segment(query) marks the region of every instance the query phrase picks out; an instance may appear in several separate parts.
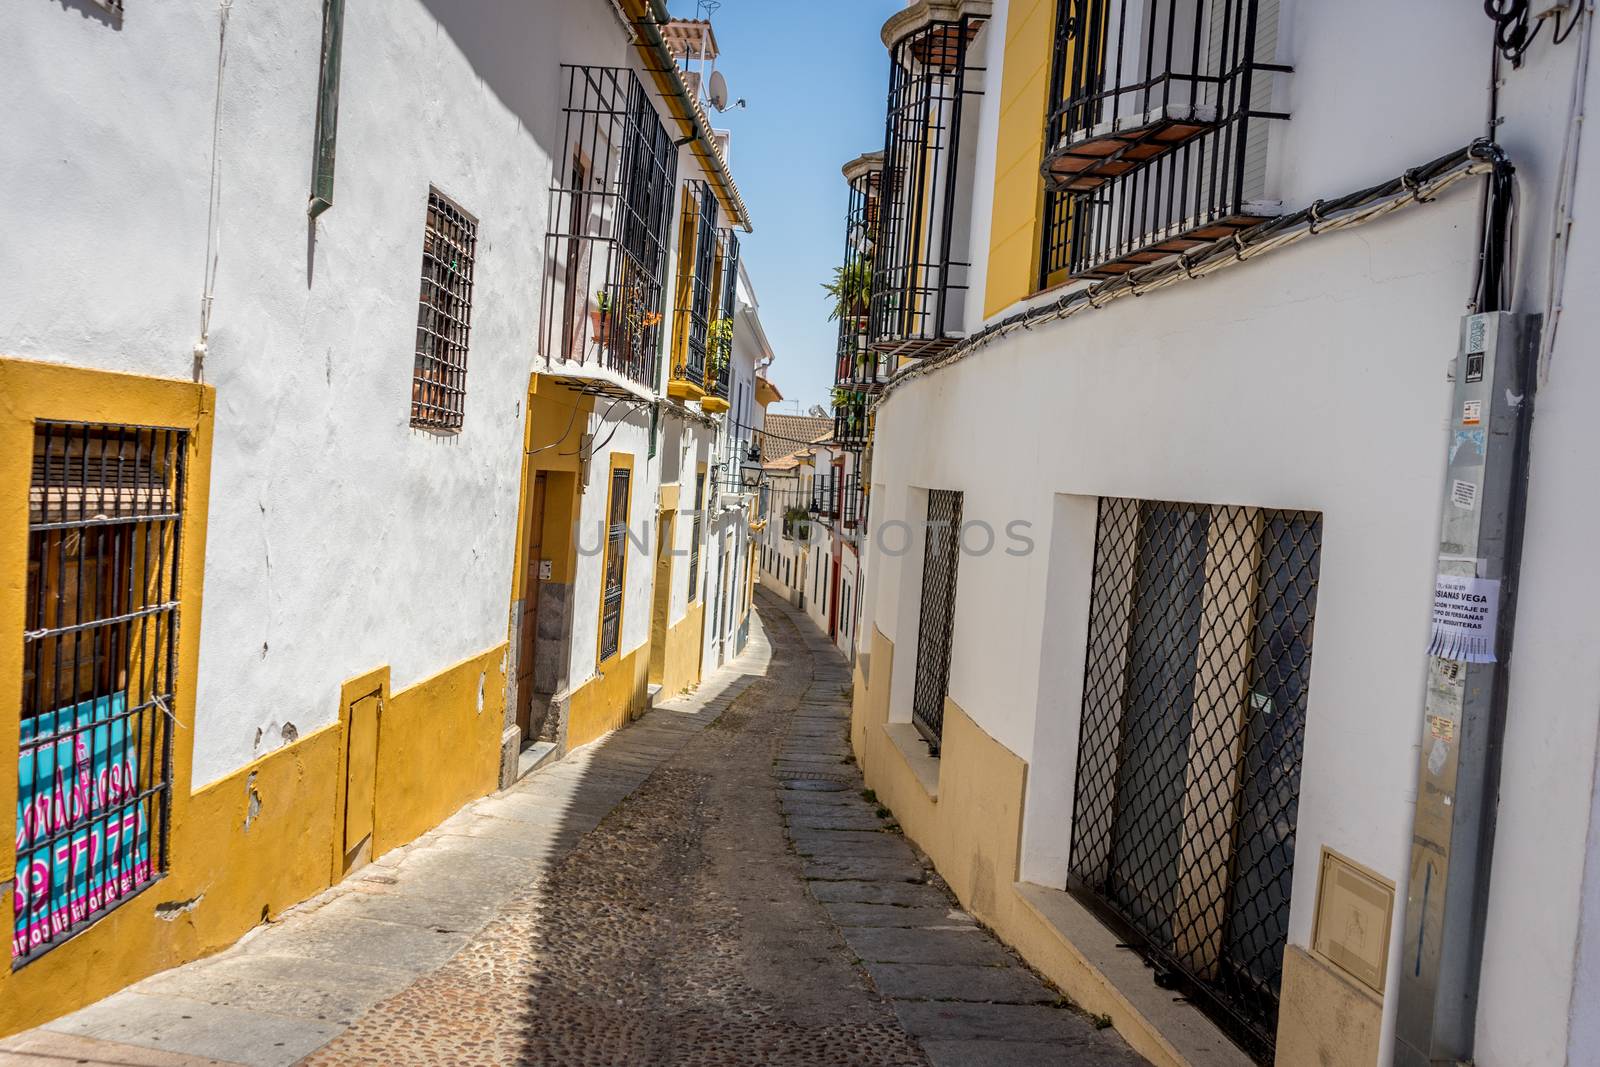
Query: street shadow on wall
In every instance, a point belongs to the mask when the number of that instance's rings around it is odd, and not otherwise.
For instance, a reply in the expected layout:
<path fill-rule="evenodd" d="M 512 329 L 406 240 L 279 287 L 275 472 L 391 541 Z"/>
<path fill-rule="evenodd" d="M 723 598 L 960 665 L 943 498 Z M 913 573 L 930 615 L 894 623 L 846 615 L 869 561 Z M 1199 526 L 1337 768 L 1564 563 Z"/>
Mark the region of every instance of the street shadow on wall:
<path fill-rule="evenodd" d="M 551 159 L 560 154 L 564 129 L 561 64 L 626 65 L 630 50 L 620 21 L 606 3 L 578 3 L 571 0 L 423 0 L 423 4 L 484 84 L 517 119 Z"/>

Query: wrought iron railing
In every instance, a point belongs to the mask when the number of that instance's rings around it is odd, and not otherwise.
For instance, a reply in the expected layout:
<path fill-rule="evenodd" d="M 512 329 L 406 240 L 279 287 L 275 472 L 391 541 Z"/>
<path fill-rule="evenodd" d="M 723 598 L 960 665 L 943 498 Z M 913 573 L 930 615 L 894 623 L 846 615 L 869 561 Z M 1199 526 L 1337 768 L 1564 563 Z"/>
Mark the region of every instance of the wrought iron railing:
<path fill-rule="evenodd" d="M 635 73 L 628 68 L 564 65 L 564 140 L 553 169 L 541 313 L 541 351 L 552 362 L 603 367 L 649 388 L 656 386 L 663 314 L 663 279 L 678 152 Z"/>
<path fill-rule="evenodd" d="M 705 390 L 708 337 L 713 315 L 714 289 L 717 282 L 718 238 L 718 202 L 709 183 L 693 178 L 684 185 L 677 269 L 672 371 L 668 391 L 674 395 L 698 398 Z"/>
<path fill-rule="evenodd" d="M 866 393 L 852 391 L 845 387 L 836 386 L 833 397 L 834 409 L 834 441 L 843 448 L 859 451 L 867 443 L 871 429 L 871 419 L 868 413 L 868 397 Z"/>
<path fill-rule="evenodd" d="M 970 263 L 965 213 L 960 203 L 971 180 L 963 164 L 961 143 L 969 96 L 980 93 L 973 76 L 981 71 L 969 46 L 985 19 L 967 14 L 955 20 L 928 22 L 892 46 L 879 222 L 874 248 L 874 279 L 868 326 L 869 345 L 891 355 L 929 356 L 947 347 L 958 337 Z"/>
<path fill-rule="evenodd" d="M 1259 1059 L 1270 1060 L 1289 917 L 1302 749 L 1306 717 L 1321 539 L 1321 516 L 1309 513 L 1108 498 L 1100 503 L 1093 576 L 1068 885 L 1156 967 L 1158 982 L 1180 987 Z"/>
<path fill-rule="evenodd" d="M 730 387 L 740 250 L 738 236 L 729 228 L 719 234 L 716 266 L 717 286 L 714 319 L 709 348 L 706 392 L 714 402 L 707 409 L 714 411 L 727 410 Z"/>
<path fill-rule="evenodd" d="M 1271 109 L 1274 77 L 1292 68 L 1271 62 L 1276 49 L 1277 0 L 1058 0 L 1044 168 L 1047 189 L 1040 283 L 1047 286 L 1067 276 L 1106 277 L 1193 247 L 1276 214 L 1275 206 L 1264 200 L 1267 121 L 1289 117 Z"/>
<path fill-rule="evenodd" d="M 849 189 L 844 255 L 835 282 L 839 290 L 834 310 L 839 325 L 836 358 L 836 385 L 867 393 L 879 389 L 892 372 L 894 360 L 889 354 L 873 350 L 868 341 L 876 241 L 881 212 L 882 152 L 874 152 L 852 161 L 844 170 Z"/>
<path fill-rule="evenodd" d="M 942 746 L 942 730 L 952 645 L 959 558 L 963 494 L 959 491 L 929 490 L 926 524 L 912 722 L 935 756 Z"/>

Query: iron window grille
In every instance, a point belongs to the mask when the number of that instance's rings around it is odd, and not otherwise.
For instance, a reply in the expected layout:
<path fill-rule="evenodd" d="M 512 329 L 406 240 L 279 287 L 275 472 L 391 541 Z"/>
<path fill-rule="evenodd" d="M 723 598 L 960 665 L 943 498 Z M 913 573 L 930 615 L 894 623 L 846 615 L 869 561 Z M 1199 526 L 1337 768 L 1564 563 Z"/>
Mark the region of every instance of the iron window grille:
<path fill-rule="evenodd" d="M 737 307 L 737 288 L 740 248 L 737 236 L 731 229 L 723 229 L 718 235 L 716 276 L 718 280 L 716 299 L 716 328 L 712 340 L 712 358 L 708 367 L 707 394 L 727 402 L 730 387 L 734 315 Z"/>
<path fill-rule="evenodd" d="M 1161 983 L 1181 988 L 1260 1061 L 1271 1058 L 1288 921 L 1321 539 L 1320 515 L 1251 508 L 1105 498 L 1099 507 L 1068 886 L 1149 959 Z"/>
<path fill-rule="evenodd" d="M 436 190 L 430 189 L 427 204 L 410 424 L 414 427 L 450 432 L 459 431 L 463 422 L 477 232 L 477 222 Z"/>
<path fill-rule="evenodd" d="M 929 490 L 928 499 L 912 721 L 934 755 L 940 751 L 952 645 L 960 546 L 963 494 L 957 491 Z"/>
<path fill-rule="evenodd" d="M 663 278 L 679 153 L 634 72 L 627 68 L 562 65 L 565 93 L 563 143 L 553 171 L 541 309 L 541 351 L 549 360 L 607 369 L 646 387 L 656 387 L 664 299 Z"/>
<path fill-rule="evenodd" d="M 697 476 L 695 486 L 694 509 L 692 523 L 690 555 L 688 576 L 689 586 L 687 597 L 689 602 L 694 602 L 698 597 L 698 589 L 702 532 L 702 516 L 706 476 L 703 472 Z"/>
<path fill-rule="evenodd" d="M 873 280 L 875 242 L 879 225 L 882 178 L 882 154 L 877 153 L 858 168 L 854 163 L 847 169 L 849 192 L 844 253 L 838 280 L 842 291 L 835 308 L 839 324 L 836 354 L 835 385 L 860 392 L 875 392 L 888 380 L 893 368 L 893 359 L 887 354 L 875 351 L 869 345 L 869 318 Z"/>
<path fill-rule="evenodd" d="M 834 474 L 830 472 L 816 475 L 811 484 L 810 512 L 821 518 L 829 518 L 836 517 L 838 512 L 836 479 Z"/>
<path fill-rule="evenodd" d="M 866 502 L 860 477 L 856 474 L 851 474 L 842 481 L 841 496 L 840 517 L 844 526 L 853 528 L 862 522 L 865 516 L 865 506 Z"/>
<path fill-rule="evenodd" d="M 626 563 L 631 473 L 626 467 L 612 470 L 608 509 L 600 645 L 600 662 L 607 661 L 619 651 Z"/>
<path fill-rule="evenodd" d="M 982 94 L 974 85 L 983 68 L 974 65 L 970 44 L 985 19 L 968 15 L 955 20 L 930 22 L 892 46 L 881 198 L 882 208 L 874 250 L 874 282 L 869 314 L 869 344 L 876 350 L 893 356 L 931 356 L 951 344 L 957 335 L 969 268 L 965 214 L 959 203 L 971 178 L 962 165 L 961 142 L 966 96 Z"/>
<path fill-rule="evenodd" d="M 160 878 L 167 867 L 172 779 L 172 732 L 177 694 L 181 540 L 188 436 L 179 429 L 43 422 L 36 424 L 30 490 L 18 773 L 13 966 L 21 967 L 74 936 Z"/>
<path fill-rule="evenodd" d="M 1276 50 L 1277 0 L 1059 0 L 1044 165 L 1047 189 L 1041 285 L 1063 277 L 1110 277 L 1256 224 L 1278 213 L 1278 204 L 1264 200 L 1267 121 L 1289 117 L 1271 109 L 1274 76 L 1292 68 L 1270 62 Z"/>
<path fill-rule="evenodd" d="M 674 349 L 673 379 L 689 383 L 697 390 L 704 390 L 709 329 L 713 311 L 713 295 L 718 257 L 718 202 L 709 183 L 692 178 L 684 186 L 680 232 Z"/>

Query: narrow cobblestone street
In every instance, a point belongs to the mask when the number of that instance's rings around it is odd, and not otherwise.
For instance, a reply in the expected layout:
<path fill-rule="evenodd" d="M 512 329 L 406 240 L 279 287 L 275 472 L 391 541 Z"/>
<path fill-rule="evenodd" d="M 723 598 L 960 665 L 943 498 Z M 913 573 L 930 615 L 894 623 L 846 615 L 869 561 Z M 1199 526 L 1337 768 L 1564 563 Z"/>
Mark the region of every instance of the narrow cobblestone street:
<path fill-rule="evenodd" d="M 780 1064 L 1089 1065 L 1142 1063 L 1118 1037 L 1068 1005 L 956 907 L 923 861 L 865 797 L 847 743 L 849 671 L 831 645 L 785 604 L 763 594 L 748 652 L 690 696 L 667 701 L 640 722 L 468 808 L 428 835 L 216 956 L 151 978 L 130 990 L 0 1046 L 0 1063 L 321 1064 Z"/>

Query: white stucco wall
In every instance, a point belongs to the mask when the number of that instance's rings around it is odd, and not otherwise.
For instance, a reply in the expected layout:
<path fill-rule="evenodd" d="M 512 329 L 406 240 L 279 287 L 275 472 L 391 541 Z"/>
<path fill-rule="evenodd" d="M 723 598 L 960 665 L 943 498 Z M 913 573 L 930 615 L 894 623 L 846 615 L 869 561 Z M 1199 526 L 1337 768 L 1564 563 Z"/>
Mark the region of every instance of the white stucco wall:
<path fill-rule="evenodd" d="M 537 327 L 550 168 L 562 134 L 560 62 L 627 64 L 633 52 L 608 6 L 547 1 L 489 10 L 460 0 L 413 0 L 346 10 L 335 205 L 312 226 L 306 221 L 323 4 L 313 0 L 229 7 L 218 141 L 217 281 L 204 376 L 218 391 L 195 737 L 195 785 L 218 777 L 281 743 L 287 723 L 300 735 L 335 720 L 340 681 L 387 662 L 398 689 L 505 640 L 525 397 Z M 118 24 L 98 17 L 89 4 L 15 4 L 0 35 L 0 96 L 15 103 L 0 120 L 3 241 L 0 256 L 11 282 L 0 302 L 0 349 L 4 354 L 178 378 L 190 376 L 201 302 L 218 58 L 219 5 L 195 0 L 132 5 Z M 479 219 L 465 429 L 449 438 L 408 428 L 425 205 L 430 182 Z M 598 566 L 581 569 L 575 609 L 573 682 L 586 676 L 579 652 L 594 649 Z M 649 566 L 631 557 L 624 648 L 639 646 L 648 632 Z M 608 446 L 637 453 L 634 515 L 655 499 L 637 414 Z M 604 503 L 591 491 L 582 503 L 585 519 L 597 517 Z"/>
<path fill-rule="evenodd" d="M 1476 187 L 1355 232 L 1319 238 L 1256 263 L 1023 334 L 896 393 L 878 415 L 872 526 L 882 535 L 886 520 L 921 519 L 928 487 L 964 490 L 967 520 L 1030 522 L 1034 553 L 962 558 L 950 693 L 987 731 L 1030 763 L 1023 875 L 1059 886 L 1065 871 L 1096 498 L 1099 494 L 1317 510 L 1324 514 L 1323 554 L 1297 844 L 1291 941 L 1308 942 L 1317 850 L 1325 843 L 1394 879 L 1404 907 L 1448 387 L 1444 378 L 1474 268 Z M 1586 403 L 1600 385 L 1585 354 L 1600 327 L 1579 295 L 1593 286 L 1600 250 L 1580 230 L 1572 249 L 1560 341 L 1536 411 L 1529 516 L 1479 1014 L 1478 1063 L 1587 1062 L 1596 1056 L 1600 983 L 1590 947 L 1575 987 L 1574 966 L 1594 789 L 1600 627 L 1584 609 L 1600 577 L 1584 563 L 1597 508 L 1586 486 Z M 1467 143 L 1482 131 L 1489 25 L 1479 12 L 1441 3 L 1316 5 L 1284 2 L 1280 55 L 1297 66 L 1285 87 L 1293 119 L 1274 130 L 1272 182 L 1291 209 L 1374 182 Z M 1544 43 L 1503 87 L 1498 138 L 1519 166 L 1522 228 L 1518 310 L 1541 310 L 1551 188 L 1560 151 L 1574 46 L 1558 51 Z M 897 644 L 891 716 L 908 716 L 922 546 L 869 556 L 870 618 Z M 1585 945 L 1600 940 L 1599 906 L 1589 905 Z M 1590 167 L 1580 183 L 1579 206 L 1600 195 Z M 1589 899 L 1600 867 L 1590 858 Z"/>

